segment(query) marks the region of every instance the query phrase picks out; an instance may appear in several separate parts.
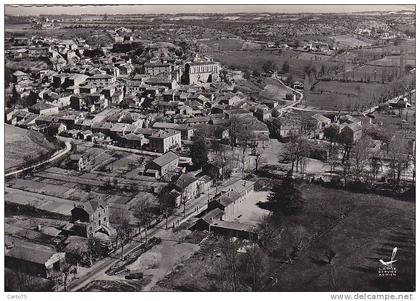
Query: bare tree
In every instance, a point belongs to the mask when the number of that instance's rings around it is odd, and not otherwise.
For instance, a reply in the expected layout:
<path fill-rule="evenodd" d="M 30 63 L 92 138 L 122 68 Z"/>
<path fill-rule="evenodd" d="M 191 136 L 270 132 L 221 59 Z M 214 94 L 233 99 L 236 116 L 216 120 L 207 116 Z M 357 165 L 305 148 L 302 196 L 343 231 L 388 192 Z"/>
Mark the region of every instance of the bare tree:
<path fill-rule="evenodd" d="M 304 165 L 305 167 L 304 157 L 308 156 L 309 150 L 309 144 L 307 140 L 300 135 L 297 135 L 292 137 L 290 142 L 287 145 L 284 153 L 280 154 L 280 160 L 286 160 L 291 162 L 291 168 L 292 174 L 295 168 L 298 173 L 300 168 L 301 173 L 304 173 Z"/>
<path fill-rule="evenodd" d="M 133 214 L 136 219 L 137 217 L 137 225 L 139 229 L 140 238 L 141 240 L 141 236 L 142 226 L 144 229 L 145 233 L 145 237 L 146 243 L 148 239 L 147 230 L 153 218 L 152 205 L 149 199 L 143 199 L 139 202 L 138 202 L 134 210 Z"/>
<path fill-rule="evenodd" d="M 125 210 L 120 209 L 113 212 L 113 218 L 116 225 L 116 229 L 117 235 L 116 239 L 118 244 L 118 240 L 120 241 L 121 253 L 121 260 L 124 260 L 124 255 L 123 257 L 125 243 L 129 238 L 131 230 L 130 228 L 129 221 L 128 212 Z"/>
<path fill-rule="evenodd" d="M 365 169 L 367 165 L 368 167 L 368 162 L 370 157 L 369 148 L 372 144 L 372 140 L 369 137 L 365 136 L 357 142 L 355 144 L 352 148 L 351 157 L 351 173 L 355 179 L 359 180 L 365 176 Z"/>
<path fill-rule="evenodd" d="M 408 147 L 408 142 L 399 135 L 396 135 L 391 141 L 389 147 L 389 151 L 388 153 L 390 162 L 389 165 L 390 171 L 395 187 L 398 188 L 400 187 L 401 176 L 404 170 L 408 168 L 410 160 L 409 148 Z"/>

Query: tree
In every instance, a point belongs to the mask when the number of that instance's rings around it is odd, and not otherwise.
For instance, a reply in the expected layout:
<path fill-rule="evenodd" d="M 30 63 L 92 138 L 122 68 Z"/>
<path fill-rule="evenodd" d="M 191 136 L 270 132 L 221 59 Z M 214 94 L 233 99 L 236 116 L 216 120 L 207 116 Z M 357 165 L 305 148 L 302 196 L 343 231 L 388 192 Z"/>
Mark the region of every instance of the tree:
<path fill-rule="evenodd" d="M 330 167 L 330 172 L 331 176 L 335 171 L 335 169 L 339 164 L 339 150 L 338 146 L 334 145 L 331 145 L 328 158 L 327 161 Z"/>
<path fill-rule="evenodd" d="M 145 198 L 138 202 L 134 210 L 133 214 L 136 219 L 137 217 L 137 225 L 139 229 L 140 239 L 141 237 L 141 233 L 142 227 L 144 227 L 145 235 L 145 239 L 147 243 L 148 238 L 147 233 L 147 229 L 151 222 L 153 218 L 153 209 L 151 201 L 147 198 Z"/>
<path fill-rule="evenodd" d="M 173 211 L 175 207 L 175 199 L 170 193 L 170 186 L 168 185 L 161 189 L 161 190 L 158 195 L 158 199 L 159 203 L 160 213 L 163 213 L 165 217 L 165 227 L 167 230 L 168 226 L 167 219 L 168 217 Z"/>
<path fill-rule="evenodd" d="M 196 138 L 198 139 L 194 139 L 193 143 L 191 146 L 190 151 L 190 155 L 192 159 L 193 164 L 196 168 L 200 168 L 204 165 L 208 163 L 208 149 L 206 145 L 205 140 L 202 138 Z"/>
<path fill-rule="evenodd" d="M 316 138 L 316 130 L 318 129 L 318 125 L 317 121 L 312 118 L 308 119 L 303 123 L 306 131 L 311 132 L 313 132 L 314 138 L 315 140 Z"/>
<path fill-rule="evenodd" d="M 291 168 L 290 170 L 293 176 L 294 169 L 296 169 L 296 172 L 299 172 L 299 166 L 301 172 L 304 173 L 304 157 L 308 155 L 309 149 L 309 144 L 306 138 L 305 138 L 300 135 L 296 135 L 290 138 L 290 142 L 286 145 L 284 153 L 280 154 L 280 160 L 283 161 L 285 160 L 291 162 Z"/>
<path fill-rule="evenodd" d="M 262 66 L 263 73 L 264 72 L 268 74 L 275 72 L 277 70 L 277 66 L 275 64 L 272 60 L 267 60 L 267 62 L 266 60 Z"/>
<path fill-rule="evenodd" d="M 288 215 L 294 215 L 298 214 L 303 211 L 304 205 L 304 200 L 301 192 L 296 186 L 291 176 L 290 172 L 287 177 L 280 183 L 276 183 L 273 187 L 271 193 L 268 198 L 269 202 L 269 207 L 272 212 L 276 215 L 282 214 L 287 216 Z"/>
<path fill-rule="evenodd" d="M 96 238 L 92 236 L 88 238 L 88 247 L 89 259 L 90 267 L 93 263 L 93 259 L 102 256 L 104 252 L 104 247 L 99 239 Z"/>
<path fill-rule="evenodd" d="M 118 239 L 120 240 L 121 254 L 121 260 L 125 260 L 123 255 L 124 251 L 124 246 L 126 242 L 130 235 L 131 230 L 130 228 L 128 214 L 129 213 L 124 210 L 120 209 L 121 210 L 116 210 L 114 213 L 114 221 L 116 225 L 116 229 L 117 235 L 116 239 L 118 243 Z"/>
<path fill-rule="evenodd" d="M 372 156 L 370 160 L 370 168 L 372 176 L 373 179 L 376 180 L 380 170 L 382 167 L 382 163 L 381 159 L 375 156 Z"/>
<path fill-rule="evenodd" d="M 282 73 L 285 74 L 289 73 L 290 66 L 289 65 L 288 61 L 285 61 L 282 66 Z"/>
<path fill-rule="evenodd" d="M 229 237 L 225 237 L 227 238 L 222 239 L 220 246 L 223 255 L 222 260 L 221 272 L 225 279 L 229 285 L 229 290 L 236 292 L 239 288 L 239 275 L 238 271 L 239 267 L 239 255 L 238 250 L 240 246 L 240 240 L 233 240 Z"/>
<path fill-rule="evenodd" d="M 229 133 L 230 139 L 230 144 L 232 148 L 238 144 L 239 143 L 247 142 L 250 136 L 250 133 L 248 129 L 244 124 L 243 120 L 242 120 L 237 116 L 232 116 L 230 119 Z"/>
<path fill-rule="evenodd" d="M 372 143 L 371 139 L 365 136 L 357 142 L 355 144 L 352 148 L 351 157 L 351 172 L 353 177 L 357 180 L 359 180 L 365 176 L 365 169 L 369 162 L 370 154 L 368 150 Z"/>
<path fill-rule="evenodd" d="M 390 161 L 389 165 L 390 171 L 395 188 L 399 188 L 401 179 L 402 172 L 408 168 L 410 160 L 409 150 L 408 143 L 402 136 L 396 135 L 391 141 L 389 147 L 389 151 L 388 153 Z"/>
<path fill-rule="evenodd" d="M 242 253 L 239 259 L 239 264 L 240 280 L 241 284 L 252 287 L 252 291 L 258 291 L 262 289 L 263 284 L 263 280 L 265 277 L 268 265 L 267 255 L 262 251 L 258 245 L 253 244 L 251 245 L 245 245 L 245 253 Z"/>

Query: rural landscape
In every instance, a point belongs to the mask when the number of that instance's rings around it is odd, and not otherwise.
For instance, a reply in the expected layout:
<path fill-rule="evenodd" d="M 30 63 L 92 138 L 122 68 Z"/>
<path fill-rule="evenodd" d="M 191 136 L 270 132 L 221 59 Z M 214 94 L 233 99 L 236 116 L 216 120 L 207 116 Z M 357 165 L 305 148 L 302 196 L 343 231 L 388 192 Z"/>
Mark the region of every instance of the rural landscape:
<path fill-rule="evenodd" d="M 5 73 L 4 130 L 5 175 L 4 216 L 5 291 L 12 292 L 268 292 L 415 292 L 416 74 L 415 7 L 370 9 L 353 12 L 282 12 L 282 5 L 273 6 L 273 11 L 240 12 L 223 11 L 223 6 L 207 5 L 208 13 L 179 12 L 181 4 L 171 13 L 162 13 L 158 5 L 95 6 L 97 13 L 85 13 L 82 6 L 5 6 L 4 20 Z M 143 13 L 144 7 L 152 7 L 156 13 Z M 115 11 L 126 8 L 126 14 Z"/>

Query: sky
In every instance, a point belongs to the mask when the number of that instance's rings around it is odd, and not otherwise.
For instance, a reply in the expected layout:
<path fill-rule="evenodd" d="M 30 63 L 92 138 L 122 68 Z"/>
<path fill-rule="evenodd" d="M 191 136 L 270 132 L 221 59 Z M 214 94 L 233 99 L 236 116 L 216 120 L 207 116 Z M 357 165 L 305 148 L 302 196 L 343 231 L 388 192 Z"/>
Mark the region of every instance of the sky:
<path fill-rule="evenodd" d="M 259 13 L 267 12 L 278 13 L 346 13 L 366 11 L 394 11 L 414 9 L 414 5 L 100 5 L 60 5 L 62 6 L 54 5 L 44 6 L 26 5 L 22 6 L 14 5 L 5 5 L 5 14 L 16 15 L 64 14 L 70 14 L 74 15 L 87 14 L 149 14 L 162 13 L 166 14 L 183 13 Z"/>

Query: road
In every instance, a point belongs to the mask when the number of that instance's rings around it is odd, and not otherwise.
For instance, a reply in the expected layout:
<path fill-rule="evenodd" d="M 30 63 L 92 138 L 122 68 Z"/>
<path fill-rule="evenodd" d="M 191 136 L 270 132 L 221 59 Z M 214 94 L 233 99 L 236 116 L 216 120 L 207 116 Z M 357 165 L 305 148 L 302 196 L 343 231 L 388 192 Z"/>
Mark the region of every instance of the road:
<path fill-rule="evenodd" d="M 19 174 L 19 173 L 39 167 L 58 159 L 67 154 L 71 149 L 71 143 L 68 141 L 64 141 L 65 145 L 65 148 L 60 150 L 55 153 L 48 159 L 44 161 L 25 168 L 20 169 L 12 172 L 6 173 L 5 176 L 6 177 Z"/>
<path fill-rule="evenodd" d="M 183 215 L 183 207 L 176 209 L 174 213 L 168 219 L 168 230 L 165 229 L 165 220 L 162 221 L 149 230 L 148 235 L 149 239 L 152 237 L 159 237 L 163 232 L 172 231 L 173 224 L 180 225 L 207 208 L 207 204 L 209 197 L 215 194 L 217 189 L 225 188 L 230 185 L 231 181 L 226 181 L 225 183 L 217 188 L 213 187 L 206 193 L 191 201 L 186 204 L 185 213 L 186 211 L 185 218 Z M 81 277 L 71 282 L 68 286 L 68 291 L 77 291 L 86 286 L 90 282 L 95 280 L 114 264 L 120 261 L 120 249 L 113 252 L 115 257 L 108 257 L 94 264 L 88 271 L 88 272 Z M 137 241 L 133 241 L 124 246 L 124 257 L 138 249 L 142 245 Z"/>

